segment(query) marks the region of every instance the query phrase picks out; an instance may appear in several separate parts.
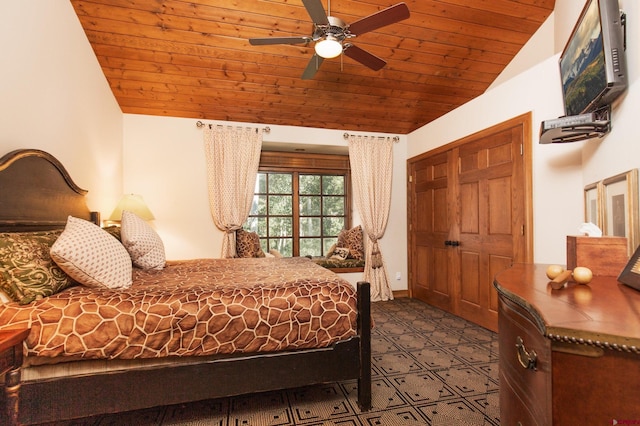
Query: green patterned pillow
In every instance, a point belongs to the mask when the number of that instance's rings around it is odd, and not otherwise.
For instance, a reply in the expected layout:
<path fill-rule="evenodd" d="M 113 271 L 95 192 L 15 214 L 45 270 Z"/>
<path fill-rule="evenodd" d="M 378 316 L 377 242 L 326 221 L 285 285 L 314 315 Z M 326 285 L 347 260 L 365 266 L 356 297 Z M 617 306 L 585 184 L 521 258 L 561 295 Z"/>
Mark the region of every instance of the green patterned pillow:
<path fill-rule="evenodd" d="M 27 304 L 33 301 L 56 293 L 76 283 L 56 265 L 50 256 L 50 248 L 60 235 L 62 230 L 52 231 L 20 232 L 12 233 L 0 233 L 0 290 L 7 294 L 11 299 L 22 304 Z"/>

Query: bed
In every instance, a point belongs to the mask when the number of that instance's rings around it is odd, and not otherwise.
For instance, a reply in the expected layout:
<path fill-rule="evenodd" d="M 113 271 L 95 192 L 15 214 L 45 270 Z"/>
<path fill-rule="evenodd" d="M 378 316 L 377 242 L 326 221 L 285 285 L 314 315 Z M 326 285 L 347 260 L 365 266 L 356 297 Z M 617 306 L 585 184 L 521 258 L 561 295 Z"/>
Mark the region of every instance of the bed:
<path fill-rule="evenodd" d="M 305 386 L 313 384 L 356 379 L 358 383 L 358 404 L 363 411 L 371 408 L 371 360 L 369 283 L 359 282 L 356 290 L 337 275 L 307 259 L 272 259 L 202 259 L 167 262 L 162 270 L 132 269 L 133 284 L 129 288 L 105 289 L 75 284 L 54 293 L 14 300 L 0 303 L 0 329 L 30 327 L 30 332 L 24 344 L 24 358 L 18 390 L 7 380 L 2 398 L 6 416 L 27 425 L 242 394 Z M 0 232 L 12 237 L 26 233 L 59 233 L 68 226 L 69 217 L 100 224 L 99 214 L 88 210 L 85 200 L 86 191 L 75 184 L 61 163 L 48 153 L 38 150 L 16 150 L 0 158 Z M 227 318 L 226 326 L 219 323 L 223 317 Z"/>

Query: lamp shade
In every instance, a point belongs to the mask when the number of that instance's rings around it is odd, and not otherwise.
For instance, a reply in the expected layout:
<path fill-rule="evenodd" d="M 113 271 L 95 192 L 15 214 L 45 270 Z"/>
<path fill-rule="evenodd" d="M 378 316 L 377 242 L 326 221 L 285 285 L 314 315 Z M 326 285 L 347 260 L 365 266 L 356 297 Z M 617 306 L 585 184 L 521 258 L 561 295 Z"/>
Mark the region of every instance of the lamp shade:
<path fill-rule="evenodd" d="M 154 215 L 151 212 L 144 201 L 141 195 L 133 194 L 124 194 L 121 198 L 109 218 L 108 221 L 121 221 L 123 211 L 129 211 L 135 214 L 142 219 L 146 221 L 155 219 Z"/>
<path fill-rule="evenodd" d="M 341 44 L 335 37 L 331 35 L 327 35 L 325 39 L 317 42 L 316 43 L 314 48 L 316 53 L 323 58 L 334 58 L 340 55 L 343 49 Z"/>

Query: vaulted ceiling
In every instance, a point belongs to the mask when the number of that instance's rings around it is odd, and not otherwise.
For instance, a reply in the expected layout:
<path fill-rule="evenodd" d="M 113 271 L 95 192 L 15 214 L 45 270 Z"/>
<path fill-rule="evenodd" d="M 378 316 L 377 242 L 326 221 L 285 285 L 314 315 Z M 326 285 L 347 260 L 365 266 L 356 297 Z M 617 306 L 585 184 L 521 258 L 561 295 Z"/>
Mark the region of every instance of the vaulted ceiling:
<path fill-rule="evenodd" d="M 345 55 L 332 59 L 325 59 L 312 79 L 304 80 L 300 77 L 314 54 L 314 41 L 307 44 L 250 45 L 248 38 L 311 36 L 314 28 L 309 12 L 301 0 L 70 0 L 122 111 L 126 113 L 335 129 L 406 134 L 432 121 L 483 93 L 550 14 L 556 0 L 407 0 L 410 18 L 359 35 L 348 41 L 387 62 L 381 70 L 375 71 Z M 350 24 L 395 4 L 397 0 L 332 0 L 329 14 Z M 329 11 L 327 0 L 322 0 L 325 11 Z"/>

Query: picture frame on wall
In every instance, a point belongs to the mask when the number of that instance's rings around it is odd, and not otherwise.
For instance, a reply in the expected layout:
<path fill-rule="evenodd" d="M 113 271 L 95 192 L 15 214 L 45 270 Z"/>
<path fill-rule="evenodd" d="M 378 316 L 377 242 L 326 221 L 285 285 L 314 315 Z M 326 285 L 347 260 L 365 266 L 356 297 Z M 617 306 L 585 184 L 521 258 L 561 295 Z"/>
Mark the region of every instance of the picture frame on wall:
<path fill-rule="evenodd" d="M 585 222 L 592 223 L 602 229 L 602 204 L 601 202 L 602 198 L 601 191 L 602 187 L 601 182 L 596 182 L 584 187 L 584 212 Z"/>
<path fill-rule="evenodd" d="M 628 241 L 628 250 L 630 254 L 634 252 L 639 241 L 638 232 L 638 169 L 633 170 L 613 176 L 602 181 L 602 225 L 603 235 L 612 236 L 626 237 Z"/>

